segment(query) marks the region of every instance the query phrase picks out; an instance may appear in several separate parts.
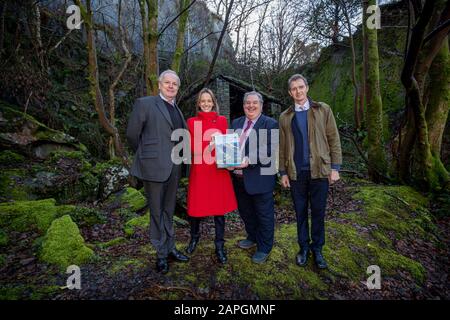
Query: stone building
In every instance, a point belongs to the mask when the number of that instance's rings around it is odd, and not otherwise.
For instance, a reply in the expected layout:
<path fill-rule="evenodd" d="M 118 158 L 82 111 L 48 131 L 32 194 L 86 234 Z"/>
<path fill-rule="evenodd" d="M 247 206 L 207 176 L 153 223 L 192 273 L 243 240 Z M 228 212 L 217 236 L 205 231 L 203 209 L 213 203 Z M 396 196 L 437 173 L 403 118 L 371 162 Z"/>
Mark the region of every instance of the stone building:
<path fill-rule="evenodd" d="M 254 86 L 246 81 L 229 76 L 219 74 L 211 79 L 208 87 L 214 92 L 217 98 L 220 110 L 220 114 L 226 117 L 229 122 L 239 117 L 244 115 L 243 106 L 243 98 L 245 93 L 251 91 L 257 91 L 262 95 L 264 100 L 263 113 L 277 119 L 281 113 L 283 104 L 280 100 Z M 194 108 L 188 106 L 195 106 L 195 97 L 202 87 L 201 85 L 191 91 L 190 96 L 182 100 L 181 105 L 186 115 L 192 116 L 195 112 Z"/>

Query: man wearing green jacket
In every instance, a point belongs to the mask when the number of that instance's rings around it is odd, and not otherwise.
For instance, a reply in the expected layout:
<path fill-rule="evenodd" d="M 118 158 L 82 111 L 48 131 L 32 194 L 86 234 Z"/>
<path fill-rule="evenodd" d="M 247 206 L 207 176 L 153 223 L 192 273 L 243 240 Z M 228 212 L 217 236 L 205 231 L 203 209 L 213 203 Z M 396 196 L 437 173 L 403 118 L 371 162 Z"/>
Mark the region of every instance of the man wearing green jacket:
<path fill-rule="evenodd" d="M 339 180 L 339 171 L 342 160 L 341 148 L 339 134 L 331 108 L 325 103 L 313 101 L 307 94 L 309 89 L 307 79 L 299 74 L 295 74 L 288 81 L 288 93 L 294 99 L 294 104 L 282 113 L 279 120 L 280 135 L 279 156 L 279 170 L 283 187 L 288 188 L 290 187 L 296 213 L 298 238 L 300 250 L 296 258 L 296 263 L 300 266 L 306 266 L 310 250 L 318 268 L 323 269 L 327 268 L 327 264 L 322 254 L 322 248 L 325 242 L 325 229 L 324 222 L 328 191 L 329 185 Z M 308 209 L 309 205 L 311 209 L 311 239 L 308 220 Z"/>

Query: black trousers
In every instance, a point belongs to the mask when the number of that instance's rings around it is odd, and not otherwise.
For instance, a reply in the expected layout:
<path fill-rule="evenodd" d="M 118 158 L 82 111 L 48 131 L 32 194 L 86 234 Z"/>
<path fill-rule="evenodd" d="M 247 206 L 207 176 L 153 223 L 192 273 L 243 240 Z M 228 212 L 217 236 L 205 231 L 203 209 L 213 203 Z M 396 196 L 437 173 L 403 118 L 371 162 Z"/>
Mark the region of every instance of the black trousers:
<path fill-rule="evenodd" d="M 325 242 L 325 227 L 324 223 L 329 184 L 328 179 L 311 179 L 311 171 L 303 170 L 299 172 L 296 181 L 290 180 L 291 193 L 296 213 L 297 223 L 298 242 L 301 249 L 321 250 Z M 312 243 L 309 234 L 308 209 L 309 205 L 311 209 L 311 233 Z"/>
<path fill-rule="evenodd" d="M 176 204 L 176 195 L 181 173 L 181 165 L 173 165 L 172 171 L 167 181 L 163 182 L 156 182 L 144 181 L 144 188 L 150 211 L 150 238 L 151 244 L 155 247 L 158 258 L 165 258 L 168 256 L 169 252 L 175 249 L 175 234 L 173 224 L 173 216 Z"/>
<path fill-rule="evenodd" d="M 223 248 L 225 242 L 224 238 L 225 228 L 225 217 L 223 216 L 214 216 L 215 230 L 215 245 L 217 249 L 219 249 Z M 195 217 L 190 217 L 191 237 L 197 239 L 201 238 L 200 237 L 200 224 L 203 218 Z"/>
<path fill-rule="evenodd" d="M 246 192 L 243 179 L 238 177 L 233 177 L 233 183 L 238 205 L 239 213 L 244 223 L 247 235 L 247 239 L 256 242 L 258 251 L 265 253 L 269 253 L 273 247 L 274 237 L 275 218 L 273 193 L 269 192 L 260 194 L 251 195 Z"/>

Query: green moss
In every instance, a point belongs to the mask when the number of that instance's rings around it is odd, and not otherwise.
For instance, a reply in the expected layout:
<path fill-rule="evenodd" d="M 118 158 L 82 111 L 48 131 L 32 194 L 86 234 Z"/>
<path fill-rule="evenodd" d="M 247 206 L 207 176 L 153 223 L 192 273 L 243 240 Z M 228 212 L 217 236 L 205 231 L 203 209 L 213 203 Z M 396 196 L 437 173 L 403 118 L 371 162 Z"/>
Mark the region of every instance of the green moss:
<path fill-rule="evenodd" d="M 0 268 L 4 268 L 3 267 L 6 263 L 7 259 L 6 261 L 6 254 L 0 254 Z"/>
<path fill-rule="evenodd" d="M 92 170 L 92 172 L 96 175 L 102 175 L 110 168 L 116 166 L 121 166 L 122 164 L 121 160 L 118 158 L 114 158 L 104 162 L 95 163 L 97 164 L 95 166 Z"/>
<path fill-rule="evenodd" d="M 356 230 L 356 228 L 349 224 L 339 223 L 329 221 L 326 226 L 328 233 L 327 246 L 324 247 L 324 255 L 329 258 L 329 265 L 330 271 L 340 276 L 343 276 L 355 281 L 362 281 L 367 278 L 366 273 L 367 267 L 371 265 L 378 265 L 384 275 L 393 276 L 400 270 L 406 271 L 412 275 L 417 282 L 422 283 L 425 278 L 425 270 L 421 264 L 406 257 L 393 250 L 390 242 L 387 237 L 383 237 L 383 244 L 372 239 L 369 234 L 362 234 Z"/>
<path fill-rule="evenodd" d="M 329 286 L 321 279 L 321 275 L 309 268 L 299 268 L 295 263 L 295 257 L 298 251 L 296 225 L 284 225 L 276 230 L 275 240 L 275 244 L 266 263 L 262 264 L 254 264 L 251 260 L 252 251 L 243 250 L 234 247 L 230 248 L 228 266 L 217 271 L 216 276 L 217 281 L 223 284 L 236 283 L 243 286 L 248 286 L 261 299 L 304 299 L 323 298 L 325 292 Z M 229 241 L 232 243 L 238 242 L 238 237 Z"/>
<path fill-rule="evenodd" d="M 45 200 L 25 201 L 19 201 L 8 203 L 0 203 L 0 226 L 10 228 L 14 230 L 23 232 L 35 228 L 42 233 L 45 232 L 52 222 L 59 214 L 59 208 L 55 204 L 55 199 L 43 199 Z"/>
<path fill-rule="evenodd" d="M 5 246 L 8 244 L 8 237 L 5 231 L 4 230 L 0 230 L 0 247 Z"/>
<path fill-rule="evenodd" d="M 409 272 L 414 278 L 417 282 L 421 284 L 425 281 L 426 271 L 422 265 L 418 262 L 408 258 L 399 254 L 395 250 L 380 248 L 376 243 L 368 243 L 367 247 L 371 256 L 371 261 L 375 264 L 379 266 L 383 274 L 391 276 L 397 274 L 399 269 Z"/>
<path fill-rule="evenodd" d="M 126 238 L 122 237 L 118 237 L 109 241 L 96 244 L 100 247 L 100 248 L 105 249 L 116 245 L 125 243 L 127 241 Z"/>
<path fill-rule="evenodd" d="M 128 204 L 131 209 L 135 211 L 142 208 L 146 205 L 146 199 L 140 192 L 133 188 L 129 187 L 127 187 L 125 192 L 122 196 L 121 199 L 123 203 Z"/>
<path fill-rule="evenodd" d="M 367 226 L 374 224 L 382 229 L 383 232 L 388 231 L 394 232 L 398 238 L 409 235 L 425 236 L 426 233 L 423 227 L 430 223 L 430 216 L 426 208 L 428 201 L 426 198 L 412 188 L 405 186 L 378 186 L 369 186 L 360 188 L 352 198 L 363 201 L 365 214 L 360 216 L 353 215 L 348 217 L 361 225 Z"/>
<path fill-rule="evenodd" d="M 25 299 L 38 300 L 47 299 L 53 294 L 59 291 L 59 287 L 55 285 L 45 286 L 30 284 L 32 285 L 26 285 L 21 284 L 17 285 L 7 285 L 0 288 L 0 300 L 20 300 Z"/>
<path fill-rule="evenodd" d="M 40 258 L 47 263 L 55 264 L 62 268 L 65 268 L 70 265 L 81 265 L 91 259 L 94 254 L 94 252 L 86 246 L 77 226 L 72 220 L 69 215 L 66 215 L 53 221 L 43 241 Z"/>
<path fill-rule="evenodd" d="M 24 156 L 21 155 L 9 150 L 5 150 L 5 151 L 0 152 L 0 164 L 3 165 L 17 165 L 21 163 L 25 160 Z"/>
<path fill-rule="evenodd" d="M 61 159 L 62 158 L 74 159 L 79 160 L 81 161 L 85 159 L 85 153 L 84 155 L 82 151 L 76 151 L 70 150 L 72 151 L 64 150 L 59 150 L 51 152 L 49 159 L 47 161 L 54 163 Z"/>
<path fill-rule="evenodd" d="M 129 236 L 133 235 L 137 228 L 146 229 L 148 229 L 150 222 L 149 210 L 145 215 L 136 217 L 131 219 L 126 222 L 124 227 L 124 231 L 127 236 Z"/>
<path fill-rule="evenodd" d="M 139 270 L 145 267 L 147 265 L 142 261 L 138 259 L 132 258 L 130 259 L 121 259 L 115 262 L 114 263 L 111 267 L 108 272 L 112 275 L 116 274 L 126 269 Z"/>
<path fill-rule="evenodd" d="M 104 213 L 100 211 L 93 208 L 84 207 L 76 206 L 66 206 L 67 210 L 66 212 L 70 215 L 72 219 L 77 225 L 82 226 L 91 226 L 95 224 L 100 224 L 106 222 L 106 217 Z"/>
<path fill-rule="evenodd" d="M 38 287 L 34 287 L 30 297 L 31 300 L 37 300 L 48 299 L 52 294 L 57 293 L 60 289 L 60 287 L 55 285 L 51 285 L 51 286 Z"/>
<path fill-rule="evenodd" d="M 12 169 L 10 170 L 1 170 L 0 175 L 0 198 L 3 198 L 5 200 L 30 200 L 33 196 L 28 188 L 20 183 L 18 182 L 21 180 L 27 175 L 26 171 L 21 169 Z"/>
<path fill-rule="evenodd" d="M 0 300 L 18 300 L 22 298 L 22 293 L 23 295 L 24 288 L 20 286 L 13 286 L 15 287 L 9 286 L 4 286 L 0 287 Z"/>

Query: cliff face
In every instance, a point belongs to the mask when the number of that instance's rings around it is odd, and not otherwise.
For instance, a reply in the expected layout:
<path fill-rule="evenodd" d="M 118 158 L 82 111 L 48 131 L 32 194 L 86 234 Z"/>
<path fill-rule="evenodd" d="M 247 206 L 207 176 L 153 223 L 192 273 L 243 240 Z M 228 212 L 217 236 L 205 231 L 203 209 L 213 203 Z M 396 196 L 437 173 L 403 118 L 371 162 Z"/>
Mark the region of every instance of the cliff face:
<path fill-rule="evenodd" d="M 381 28 L 378 32 L 378 40 L 380 60 L 380 86 L 385 117 L 384 126 L 388 127 L 389 121 L 404 105 L 404 93 L 400 78 L 403 62 L 403 58 L 407 26 L 407 13 L 403 3 L 387 5 L 381 7 Z M 308 73 L 311 80 L 310 94 L 314 99 L 329 103 L 333 109 L 339 124 L 353 123 L 353 105 L 354 91 L 351 76 L 351 51 L 347 40 L 338 45 L 328 47 L 323 50 L 319 60 Z M 363 69 L 362 64 L 362 35 L 360 26 L 354 37 L 357 60 L 357 79 L 361 82 Z"/>
<path fill-rule="evenodd" d="M 213 31 L 214 33 L 198 43 L 190 52 L 190 58 L 210 61 L 215 50 L 219 36 L 223 26 L 223 21 L 209 10 L 206 5 L 202 0 L 198 0 L 190 9 L 187 30 L 185 37 L 185 48 L 189 47 Z M 138 1 L 122 1 L 122 24 L 125 25 L 135 53 L 140 53 L 143 49 L 140 12 Z M 117 7 L 120 0 L 92 0 L 92 6 L 95 10 L 94 19 L 100 23 L 106 23 L 117 29 Z M 173 22 L 164 32 L 159 41 L 159 51 L 160 57 L 164 62 L 169 63 L 175 49 L 176 38 L 177 34 L 177 22 Z M 171 20 L 177 16 L 180 11 L 179 6 L 179 1 L 175 0 L 159 0 L 159 11 L 158 20 L 159 30 L 162 30 Z M 234 58 L 234 50 L 230 36 L 226 34 L 223 40 L 219 58 Z M 65 11 L 68 6 L 67 1 L 58 0 L 50 2 L 47 6 L 53 10 L 60 10 Z M 108 41 L 102 31 L 97 31 L 98 44 L 103 50 L 108 50 Z"/>

